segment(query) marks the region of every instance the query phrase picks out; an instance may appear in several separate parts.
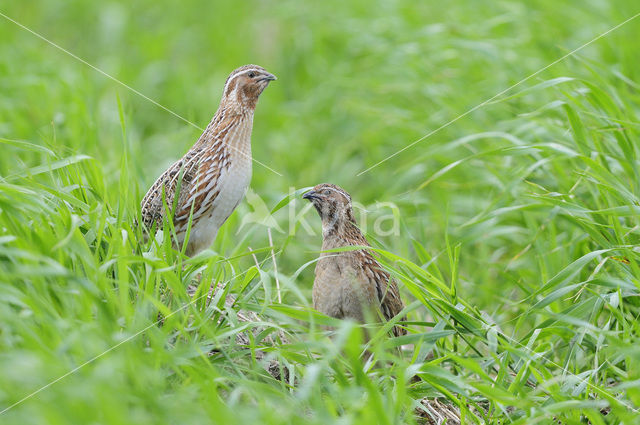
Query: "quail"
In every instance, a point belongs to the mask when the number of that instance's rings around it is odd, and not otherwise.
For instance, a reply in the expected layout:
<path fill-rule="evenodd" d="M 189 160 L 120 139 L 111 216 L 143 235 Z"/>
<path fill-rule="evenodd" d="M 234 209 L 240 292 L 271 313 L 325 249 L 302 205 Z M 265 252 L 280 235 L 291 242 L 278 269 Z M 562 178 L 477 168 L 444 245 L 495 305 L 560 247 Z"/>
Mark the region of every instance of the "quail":
<path fill-rule="evenodd" d="M 302 196 L 313 204 L 322 219 L 322 252 L 315 268 L 315 278 L 312 291 L 313 308 L 327 315 L 336 318 L 350 318 L 363 323 L 367 317 L 376 315 L 383 320 L 389 320 L 401 312 L 404 306 L 399 294 L 397 283 L 381 266 L 369 249 L 360 249 L 337 252 L 325 252 L 347 246 L 370 246 L 367 240 L 360 230 L 355 220 L 351 203 L 351 196 L 343 189 L 335 185 L 326 183 L 318 185 Z M 406 329 L 395 325 L 393 332 L 395 336 L 406 334 Z"/>
<path fill-rule="evenodd" d="M 258 65 L 245 65 L 233 71 L 227 78 L 218 110 L 198 140 L 181 159 L 171 165 L 153 184 L 141 202 L 141 216 L 145 229 L 160 228 L 167 211 L 173 211 L 173 222 L 176 238 L 173 242 L 175 247 L 182 248 L 190 220 L 191 228 L 185 252 L 190 257 L 211 246 L 219 229 L 228 218 L 243 198 L 250 183 L 252 172 L 251 139 L 254 113 L 258 99 L 263 91 L 276 77 Z"/>

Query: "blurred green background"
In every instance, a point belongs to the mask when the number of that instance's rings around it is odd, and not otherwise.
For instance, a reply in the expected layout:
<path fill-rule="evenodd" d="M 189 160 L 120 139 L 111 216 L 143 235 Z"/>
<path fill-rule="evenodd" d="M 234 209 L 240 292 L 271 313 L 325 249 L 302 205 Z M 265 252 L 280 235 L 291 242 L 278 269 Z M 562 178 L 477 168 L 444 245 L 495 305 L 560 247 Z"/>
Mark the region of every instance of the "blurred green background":
<path fill-rule="evenodd" d="M 435 395 L 457 400 L 488 399 L 491 409 L 484 422 L 546 420 L 560 415 L 566 423 L 579 423 L 584 414 L 594 423 L 632 423 L 636 416 L 628 405 L 639 403 L 637 329 L 638 164 L 640 19 L 635 19 L 368 172 L 363 171 L 639 12 L 638 1 L 352 1 L 134 2 L 28 1 L 2 3 L 0 28 L 0 410 L 156 321 L 158 311 L 165 315 L 189 301 L 184 289 L 197 272 L 215 281 L 245 272 L 253 292 L 233 288 L 248 309 L 260 312 L 270 333 L 281 327 L 288 332 L 290 344 L 270 344 L 269 353 L 295 370 L 303 386 L 294 388 L 270 379 L 242 348 L 219 346 L 220 358 L 206 354 L 226 332 L 240 332 L 234 320 L 212 327 L 211 310 L 186 309 L 160 328 L 151 329 L 0 416 L 1 423 L 201 423 L 208 422 L 411 423 L 416 400 Z M 387 256 L 389 267 L 396 268 L 407 305 L 417 298 L 424 305 L 412 307 L 413 333 L 425 333 L 438 323 L 457 333 L 436 343 L 446 378 L 424 365 L 425 383 L 408 391 L 396 383 L 397 371 L 361 378 L 342 354 L 344 340 L 328 356 L 321 335 L 308 337 L 308 323 L 295 314 L 309 304 L 314 264 L 320 244 L 319 220 L 311 209 L 299 216 L 305 205 L 290 192 L 322 182 L 338 183 L 375 216 L 392 210 L 377 203 L 391 202 L 399 215 L 399 234 L 384 236 L 368 230 L 371 242 L 421 267 L 428 278 Z M 125 84 L 204 129 L 214 113 L 228 72 L 245 63 L 257 63 L 279 77 L 260 97 L 253 132 L 253 157 L 282 175 L 254 163 L 251 187 L 273 213 L 282 231 L 272 231 L 286 310 L 278 309 L 266 227 L 258 223 L 240 224 L 256 205 L 244 202 L 217 238 L 213 255 L 182 269 L 174 254 L 139 246 L 134 221 L 140 199 L 157 176 L 197 140 L 200 131 L 128 89 Z M 491 324 L 540 355 L 528 357 L 487 330 Z M 13 19 L 123 83 L 119 84 L 6 19 Z M 455 308 L 485 323 L 483 330 L 465 336 Z M 429 278 L 443 284 L 441 305 L 430 300 Z M 398 367 L 421 363 L 414 353 L 396 361 Z M 317 229 L 315 236 L 301 230 L 301 219 Z M 256 269 L 248 247 L 259 250 Z M 525 385 L 528 378 L 545 390 Z"/>

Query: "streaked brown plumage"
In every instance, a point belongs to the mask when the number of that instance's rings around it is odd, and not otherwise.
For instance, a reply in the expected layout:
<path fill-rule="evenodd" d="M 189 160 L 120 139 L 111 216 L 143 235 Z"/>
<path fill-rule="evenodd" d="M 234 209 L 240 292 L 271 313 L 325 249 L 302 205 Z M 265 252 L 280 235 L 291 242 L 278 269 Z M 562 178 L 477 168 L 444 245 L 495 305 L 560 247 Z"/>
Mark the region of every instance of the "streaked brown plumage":
<path fill-rule="evenodd" d="M 168 168 L 154 183 L 141 202 L 142 221 L 148 230 L 155 224 L 160 228 L 166 212 L 163 202 L 163 190 L 169 210 L 176 203 L 173 220 L 177 238 L 174 242 L 174 246 L 182 247 L 191 214 L 193 215 L 192 226 L 186 251 L 187 255 L 193 255 L 209 247 L 215 239 L 218 230 L 241 201 L 250 183 L 252 170 L 251 139 L 254 111 L 260 94 L 275 77 L 260 66 L 254 65 L 245 65 L 232 72 L 227 79 L 218 110 L 199 139 L 183 157 Z M 180 188 L 178 193 L 178 183 L 181 177 Z"/>
<path fill-rule="evenodd" d="M 388 320 L 400 313 L 404 306 L 400 297 L 397 283 L 381 266 L 369 250 L 360 249 L 340 252 L 322 252 L 316 267 L 312 294 L 314 308 L 323 313 L 336 318 L 351 318 L 363 323 L 369 314 L 379 314 L 383 320 Z M 302 197 L 313 203 L 321 218 L 323 235 L 322 251 L 351 246 L 371 246 L 356 224 L 352 208 L 350 195 L 338 186 L 325 183 L 316 186 Z M 396 336 L 407 334 L 405 329 L 395 325 L 393 331 Z"/>

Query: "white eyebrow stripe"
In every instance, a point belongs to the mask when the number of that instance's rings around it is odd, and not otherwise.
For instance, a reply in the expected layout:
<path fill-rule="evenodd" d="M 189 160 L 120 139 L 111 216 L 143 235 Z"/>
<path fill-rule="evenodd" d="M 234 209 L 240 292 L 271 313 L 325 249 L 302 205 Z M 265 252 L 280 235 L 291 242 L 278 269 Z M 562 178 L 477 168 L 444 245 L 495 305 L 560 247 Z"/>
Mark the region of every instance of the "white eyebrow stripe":
<path fill-rule="evenodd" d="M 251 68 L 244 70 L 230 76 L 224 87 L 223 93 L 227 92 L 228 85 L 238 76 L 247 74 L 250 72 L 255 72 L 262 73 L 263 71 L 257 68 Z"/>

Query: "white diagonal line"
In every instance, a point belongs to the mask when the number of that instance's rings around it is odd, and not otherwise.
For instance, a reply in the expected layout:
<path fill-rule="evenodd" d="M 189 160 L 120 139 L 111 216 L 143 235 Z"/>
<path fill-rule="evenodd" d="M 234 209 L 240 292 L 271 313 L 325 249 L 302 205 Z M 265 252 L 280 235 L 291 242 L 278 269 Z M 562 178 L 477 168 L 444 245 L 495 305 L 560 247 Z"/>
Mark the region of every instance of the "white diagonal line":
<path fill-rule="evenodd" d="M 130 86 L 81 58 L 52 41 L 1 12 L 0 15 L 4 18 L 56 48 L 77 60 L 99 73 L 117 83 L 141 97 L 192 126 L 204 133 L 204 129 L 175 112 L 152 99 Z M 250 158 L 252 161 L 266 168 L 276 174 L 282 177 L 283 175 L 261 162 L 251 157 Z M 236 148 L 227 144 L 227 147 L 236 151 L 245 157 L 249 157 L 247 154 Z"/>
<path fill-rule="evenodd" d="M 19 400 L 11 405 L 0 411 L 0 415 L 1 415 L 58 382 L 87 365 L 93 362 L 124 344 L 135 338 L 149 329 L 157 325 L 162 320 L 164 320 L 183 310 L 204 297 L 210 295 L 210 291 L 207 291 L 206 293 L 192 300 L 178 309 L 170 313 L 162 319 L 158 320 L 113 346 L 88 360 L 66 373 Z M 234 276 L 220 285 L 225 285 L 250 271 L 251 268 L 244 272 Z"/>
<path fill-rule="evenodd" d="M 514 84 L 481 103 L 468 110 L 455 118 L 435 129 L 380 161 L 372 166 L 357 174 L 358 177 L 406 150 L 423 141 L 429 137 L 459 120 L 504 94 L 558 63 L 589 45 L 619 28 L 638 17 L 640 13 L 638 13 L 620 23 L 575 49 L 523 79 Z"/>

